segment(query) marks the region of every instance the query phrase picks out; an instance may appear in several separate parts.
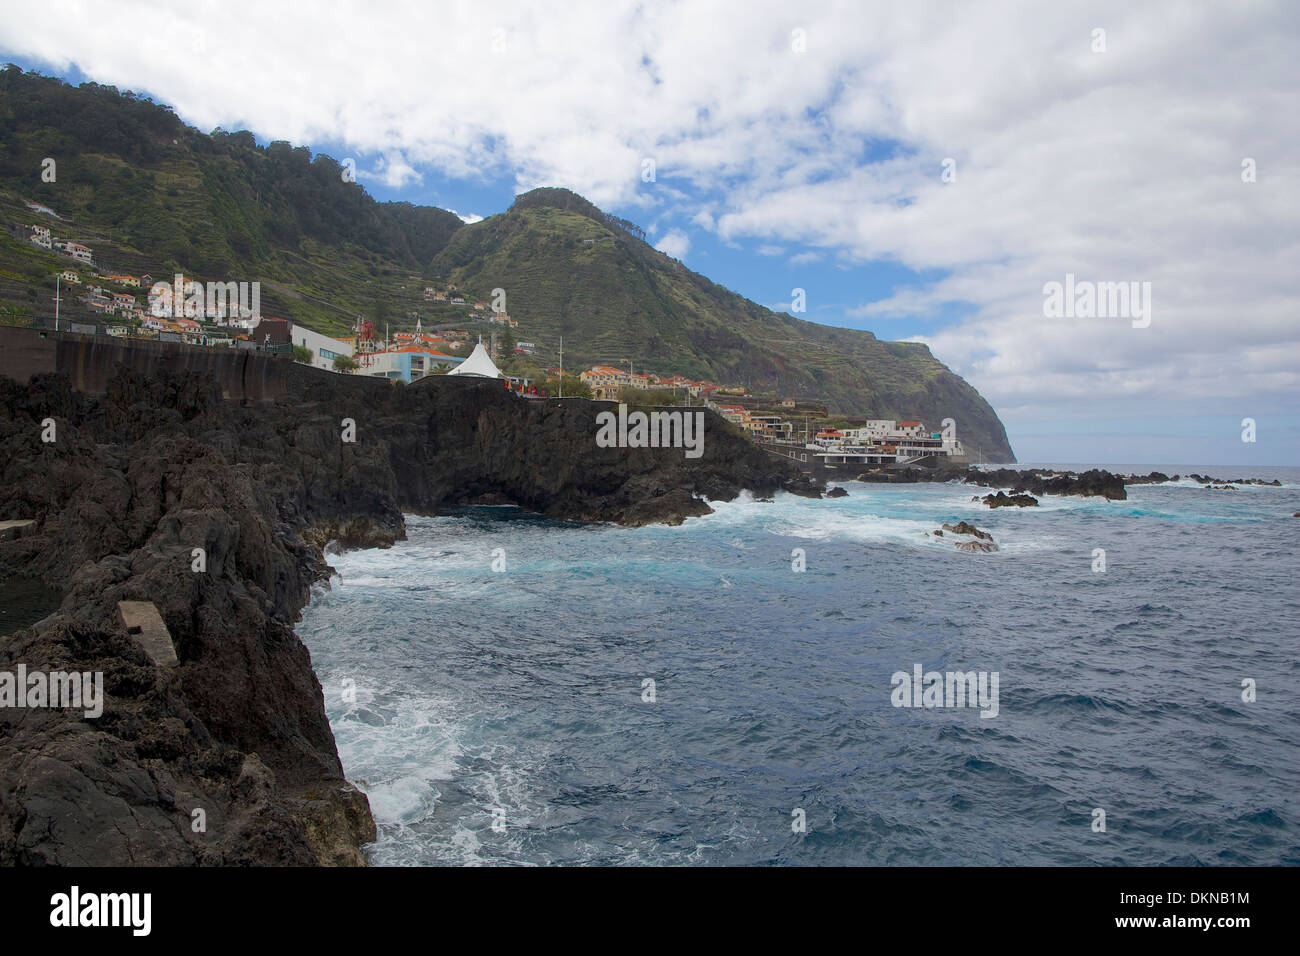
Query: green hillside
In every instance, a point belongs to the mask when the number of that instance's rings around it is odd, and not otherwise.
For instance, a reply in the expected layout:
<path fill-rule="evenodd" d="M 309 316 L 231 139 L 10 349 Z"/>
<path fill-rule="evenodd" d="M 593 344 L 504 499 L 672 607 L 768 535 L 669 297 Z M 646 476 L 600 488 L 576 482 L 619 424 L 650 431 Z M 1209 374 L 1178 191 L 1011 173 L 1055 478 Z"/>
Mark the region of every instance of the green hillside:
<path fill-rule="evenodd" d="M 484 297 L 495 287 L 505 290 L 507 312 L 520 323 L 518 337 L 546 344 L 546 357 L 563 334 L 566 366 L 630 361 L 636 368 L 701 378 L 799 397 L 820 398 L 842 414 L 887 418 L 919 418 L 935 429 L 945 417 L 955 419 L 958 436 L 990 460 L 1012 457 L 1004 429 L 992 408 L 967 383 L 936 360 L 924 344 L 882 342 L 869 333 L 824 326 L 772 312 L 716 284 L 657 251 L 581 197 L 562 189 L 538 189 L 519 197 L 508 212 L 459 229 L 429 268 Z"/>
<path fill-rule="evenodd" d="M 334 159 L 280 142 L 259 148 L 249 132 L 204 134 L 183 124 L 170 109 L 129 93 L 92 83 L 77 87 L 11 67 L 0 71 L 0 211 L 6 228 L 39 220 L 63 237 L 87 243 L 107 270 L 164 279 L 177 272 L 201 279 L 262 282 L 262 312 L 287 317 L 337 335 L 349 330 L 356 315 L 403 324 L 428 307 L 422 299 L 421 270 L 463 223 L 453 214 L 438 208 L 376 202 L 360 185 L 344 181 L 342 168 Z M 22 241 L 0 246 L 0 306 L 11 318 L 24 312 L 45 314 L 54 289 L 51 271 Z M 22 202 L 35 201 L 54 209 L 60 220 L 34 215 Z M 41 174 L 45 158 L 55 160 L 55 182 L 44 182 Z M 49 292 L 33 294 L 32 284 L 48 280 Z"/>
<path fill-rule="evenodd" d="M 279 141 L 260 148 L 249 132 L 205 134 L 183 124 L 168 107 L 97 83 L 75 87 L 10 66 L 0 74 L 0 323 L 21 324 L 53 314 L 54 276 L 69 260 L 31 246 L 22 230 L 37 220 L 93 248 L 102 271 L 168 278 L 176 271 L 201 280 L 262 282 L 262 313 L 287 317 L 328 334 L 344 334 L 359 314 L 393 330 L 446 323 L 478 331 L 468 308 L 434 304 L 421 296 L 425 286 L 453 283 L 473 302 L 504 288 L 516 339 L 537 342 L 539 362 L 553 364 L 563 335 L 566 367 L 629 361 L 639 370 L 679 374 L 822 402 L 841 415 L 921 419 L 936 429 L 944 417 L 956 420 L 958 436 L 988 460 L 1013 460 L 1002 424 L 980 395 L 918 344 L 881 342 L 868 332 L 830 328 L 772 312 L 710 281 L 648 246 L 636 225 L 611 217 L 567 189 L 539 189 L 518 197 L 509 211 L 468 226 L 444 209 L 374 201 L 332 158 Z M 55 182 L 41 180 L 46 157 L 58 163 Z M 54 209 L 58 221 L 28 210 L 26 200 Z"/>

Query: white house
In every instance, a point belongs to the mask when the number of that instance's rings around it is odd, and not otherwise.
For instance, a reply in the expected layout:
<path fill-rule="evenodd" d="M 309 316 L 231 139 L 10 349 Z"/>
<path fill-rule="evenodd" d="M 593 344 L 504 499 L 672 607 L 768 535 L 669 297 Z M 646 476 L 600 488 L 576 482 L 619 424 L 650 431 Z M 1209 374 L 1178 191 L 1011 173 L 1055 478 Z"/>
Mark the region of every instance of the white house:
<path fill-rule="evenodd" d="M 350 357 L 354 356 L 354 347 L 352 342 L 332 338 L 298 324 L 294 324 L 290 333 L 292 344 L 310 349 L 313 354 L 310 364 L 315 367 L 333 371 L 333 360 L 340 355 Z"/>

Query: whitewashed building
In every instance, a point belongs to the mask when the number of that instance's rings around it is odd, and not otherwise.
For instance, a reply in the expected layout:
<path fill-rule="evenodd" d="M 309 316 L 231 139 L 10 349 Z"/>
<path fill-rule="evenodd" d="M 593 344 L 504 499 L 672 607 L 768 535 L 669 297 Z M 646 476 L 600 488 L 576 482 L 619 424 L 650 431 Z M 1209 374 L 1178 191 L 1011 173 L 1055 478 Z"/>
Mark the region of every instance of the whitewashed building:
<path fill-rule="evenodd" d="M 313 354 L 309 364 L 318 368 L 333 370 L 334 359 L 340 355 L 352 357 L 354 353 L 353 343 L 349 340 L 340 340 L 319 333 L 295 323 L 291 329 L 290 336 L 292 344 L 310 349 Z"/>

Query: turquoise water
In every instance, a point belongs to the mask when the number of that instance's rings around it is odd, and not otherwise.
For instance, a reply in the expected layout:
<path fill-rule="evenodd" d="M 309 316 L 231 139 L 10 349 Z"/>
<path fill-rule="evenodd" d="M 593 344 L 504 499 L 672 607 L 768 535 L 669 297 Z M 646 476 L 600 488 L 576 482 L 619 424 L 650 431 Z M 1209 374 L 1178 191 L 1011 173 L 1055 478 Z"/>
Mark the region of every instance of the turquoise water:
<path fill-rule="evenodd" d="M 1297 590 L 1300 470 L 1276 470 L 1288 485 L 1212 493 L 1191 482 L 1131 488 L 1128 502 L 1046 497 L 1038 509 L 987 509 L 969 499 L 985 490 L 955 485 L 846 485 L 850 497 L 817 501 L 782 495 L 770 504 L 744 498 L 676 528 L 630 529 L 549 521 L 506 508 L 477 508 L 438 518 L 408 517 L 409 540 L 392 549 L 331 557 L 341 576 L 317 591 L 297 630 L 311 650 L 347 775 L 368 793 L 381 835 L 368 851 L 376 864 L 1300 864 Z M 892 676 L 919 663 L 925 671 L 981 671 L 999 676 L 997 717 L 983 718 L 977 708 L 895 708 Z M 925 532 L 964 519 L 994 534 L 999 552 L 970 555 Z M 1256 700 L 1243 701 L 1243 679 L 1256 682 Z M 1106 832 L 1093 832 L 1097 809 L 1105 812 Z M 1105 550 L 1106 570 L 1093 571 L 1098 548 Z M 791 569 L 800 548 L 807 570 Z"/>

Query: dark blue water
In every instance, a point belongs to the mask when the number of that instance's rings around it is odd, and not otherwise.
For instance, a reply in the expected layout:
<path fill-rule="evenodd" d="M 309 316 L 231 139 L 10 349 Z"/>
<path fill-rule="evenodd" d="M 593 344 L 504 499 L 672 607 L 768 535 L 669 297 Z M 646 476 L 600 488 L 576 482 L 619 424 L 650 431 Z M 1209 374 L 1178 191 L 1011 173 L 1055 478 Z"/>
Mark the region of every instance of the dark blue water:
<path fill-rule="evenodd" d="M 718 503 L 717 513 L 674 528 L 629 529 L 553 522 L 506 509 L 472 509 L 454 517 L 409 519 L 410 540 L 389 551 L 354 552 L 331 559 L 343 577 L 315 595 L 298 632 L 311 649 L 346 772 L 369 796 L 381 832 L 369 855 L 377 864 L 1300 864 L 1300 669 L 1297 633 L 1300 470 L 1273 470 L 1288 486 L 1214 492 L 1189 483 L 1131 488 L 1128 502 L 1046 497 L 1039 509 L 987 509 L 969 500 L 979 489 L 954 485 L 872 486 L 850 483 L 848 499 Z M 891 674 L 929 669 L 998 672 L 998 715 L 988 720 L 975 708 L 904 709 L 891 706 Z M 993 533 L 1001 549 L 995 554 L 958 553 L 952 540 L 924 534 L 959 518 Z M 794 548 L 805 550 L 806 573 L 791 571 Z M 1244 679 L 1256 681 L 1257 700 L 1242 701 Z M 1106 571 L 1092 571 L 1097 547 L 1106 550 Z M 796 809 L 804 810 L 807 832 L 792 832 Z M 646 679 L 655 680 L 656 701 L 642 701 Z M 1093 830 L 1095 809 L 1105 810 L 1106 832 Z M 497 548 L 504 548 L 505 572 L 491 570 Z"/>

